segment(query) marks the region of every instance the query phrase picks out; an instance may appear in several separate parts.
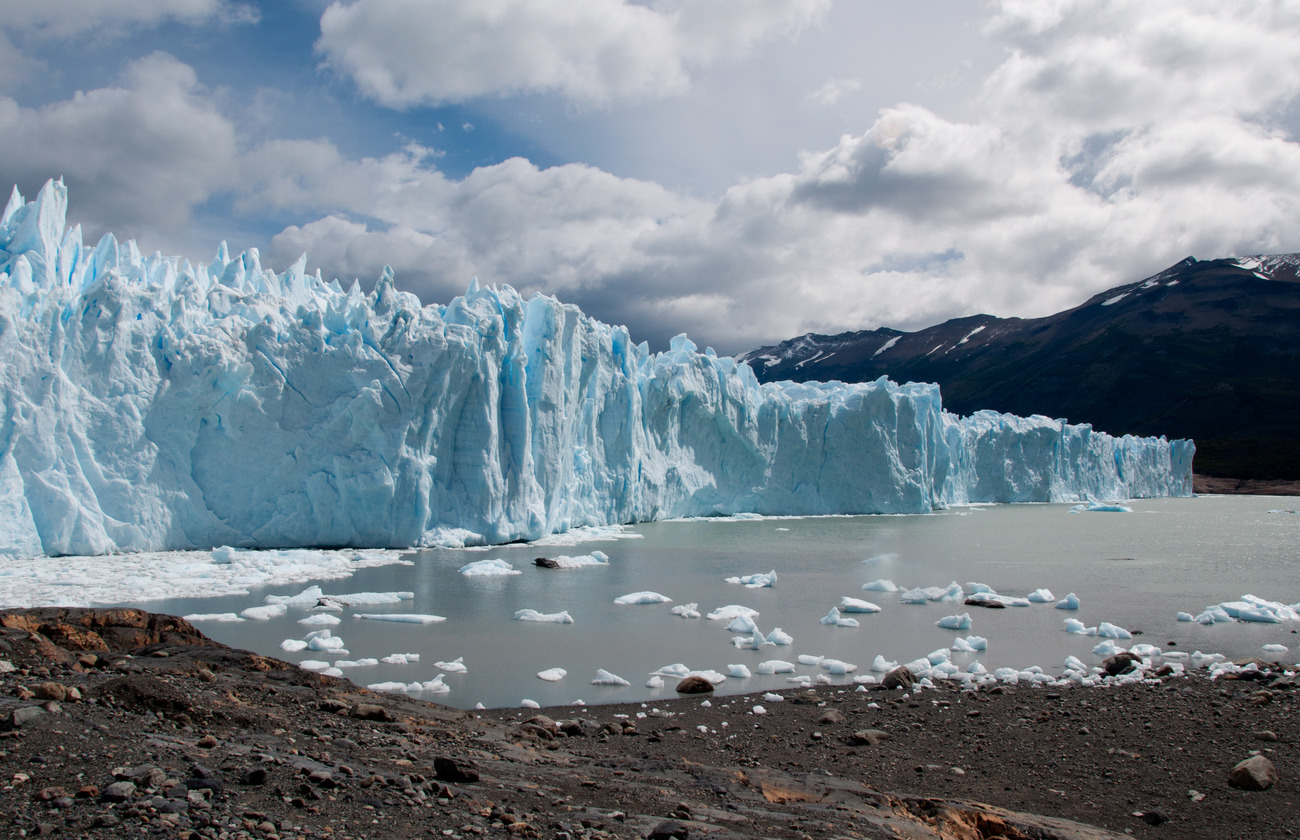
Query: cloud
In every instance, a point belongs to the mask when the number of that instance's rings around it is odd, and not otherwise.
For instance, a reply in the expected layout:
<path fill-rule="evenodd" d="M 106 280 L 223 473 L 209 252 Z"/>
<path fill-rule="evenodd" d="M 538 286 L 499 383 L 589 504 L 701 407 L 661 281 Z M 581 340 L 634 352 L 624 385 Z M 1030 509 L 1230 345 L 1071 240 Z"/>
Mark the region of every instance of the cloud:
<path fill-rule="evenodd" d="M 153 27 L 169 21 L 192 25 L 213 21 L 224 23 L 250 23 L 258 20 L 258 12 L 251 6 L 226 0 L 132 0 L 128 2 L 105 2 L 101 0 L 40 0 L 40 2 L 15 2 L 0 5 L 0 25 L 6 32 L 38 40 L 67 39 L 91 33 L 99 37 L 117 37 L 132 29 Z"/>
<path fill-rule="evenodd" d="M 111 230 L 120 236 L 134 236 L 153 231 L 179 232 L 188 222 L 194 208 L 217 191 L 230 188 L 236 145 L 235 129 L 209 102 L 192 69 L 166 53 L 155 53 L 129 64 L 116 86 L 78 93 L 74 98 L 36 108 L 21 107 L 12 99 L 0 98 L 0 169 L 30 195 L 49 177 L 64 176 L 74 197 L 77 216 L 87 219 L 91 234 Z"/>
<path fill-rule="evenodd" d="M 789 35 L 816 19 L 829 5 L 829 0 L 716 0 L 710 3 L 673 2 L 646 6 L 620 0 L 485 0 L 468 4 L 454 0 L 360 0 L 350 4 L 334 2 L 322 14 L 317 49 L 336 71 L 353 79 L 365 95 L 392 109 L 464 101 L 480 97 L 524 93 L 554 93 L 579 102 L 602 103 L 617 98 L 651 98 L 681 93 L 689 87 L 690 67 L 736 56 L 766 38 Z"/>
<path fill-rule="evenodd" d="M 824 107 L 829 107 L 839 102 L 841 98 L 848 94 L 861 90 L 862 84 L 859 79 L 831 79 L 808 96 L 808 100 L 813 104 Z"/>

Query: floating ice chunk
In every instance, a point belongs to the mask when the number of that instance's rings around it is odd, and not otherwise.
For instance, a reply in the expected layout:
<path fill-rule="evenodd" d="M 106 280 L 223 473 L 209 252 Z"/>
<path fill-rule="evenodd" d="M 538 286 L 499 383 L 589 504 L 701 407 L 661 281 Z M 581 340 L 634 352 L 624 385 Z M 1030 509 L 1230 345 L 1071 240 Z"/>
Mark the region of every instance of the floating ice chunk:
<path fill-rule="evenodd" d="M 1092 627 L 1087 626 L 1080 620 L 1073 618 L 1064 619 L 1065 630 L 1070 633 L 1079 635 L 1094 636 L 1098 635 L 1098 628 L 1094 626 Z"/>
<path fill-rule="evenodd" d="M 514 616 L 515 620 L 545 623 L 570 624 L 575 622 L 567 611 L 550 614 L 544 614 L 536 610 L 530 609 L 524 609 L 516 612 Z"/>
<path fill-rule="evenodd" d="M 725 629 L 729 632 L 740 634 L 757 632 L 757 627 L 752 617 L 745 615 L 738 615 L 727 624 Z"/>
<path fill-rule="evenodd" d="M 1036 603 L 1046 603 L 1054 601 L 1054 597 L 1050 590 L 1045 588 L 1039 588 L 1030 593 L 1026 596 L 1027 600 Z"/>
<path fill-rule="evenodd" d="M 212 613 L 200 614 L 196 613 L 183 616 L 186 621 L 195 622 L 207 621 L 216 622 L 226 622 L 228 623 L 245 621 L 246 619 L 234 613 Z"/>
<path fill-rule="evenodd" d="M 402 665 L 414 663 L 420 661 L 420 654 L 416 653 L 394 653 L 381 658 L 379 662 L 392 665 Z"/>
<path fill-rule="evenodd" d="M 1128 630 L 1108 622 L 1101 622 L 1097 627 L 1096 635 L 1101 638 L 1118 639 L 1132 639 L 1132 634 Z"/>
<path fill-rule="evenodd" d="M 754 672 L 761 675 L 768 675 L 788 673 L 793 673 L 795 670 L 795 664 L 782 660 L 768 660 L 761 663 L 755 667 Z"/>
<path fill-rule="evenodd" d="M 779 627 L 775 627 L 766 637 L 766 642 L 772 645 L 781 646 L 789 646 L 793 644 L 793 636 Z"/>
<path fill-rule="evenodd" d="M 700 677 L 708 681 L 713 685 L 717 685 L 726 681 L 728 676 L 711 669 L 705 670 L 693 670 L 687 675 Z"/>
<path fill-rule="evenodd" d="M 977 676 L 982 676 L 988 674 L 986 667 L 980 662 L 976 660 L 969 665 L 966 670 L 967 673 Z"/>
<path fill-rule="evenodd" d="M 669 602 L 673 600 L 659 593 L 651 591 L 640 591 L 621 596 L 615 599 L 614 603 L 621 605 L 643 605 L 656 604 Z"/>
<path fill-rule="evenodd" d="M 777 581 L 777 573 L 773 570 L 767 573 L 757 573 L 744 576 L 726 578 L 724 582 L 735 584 L 741 584 L 749 588 L 763 588 L 772 587 Z"/>
<path fill-rule="evenodd" d="M 757 628 L 750 636 L 739 636 L 733 637 L 733 644 L 738 648 L 758 650 L 765 646 L 774 646 L 775 643 L 768 640 L 764 636 Z"/>
<path fill-rule="evenodd" d="M 333 664 L 335 668 L 341 669 L 350 668 L 371 667 L 378 664 L 380 660 L 373 658 L 365 658 L 357 660 L 336 660 Z"/>
<path fill-rule="evenodd" d="M 1146 643 L 1132 645 L 1128 651 L 1140 657 L 1151 657 L 1158 656 L 1162 653 L 1162 649 L 1156 646 Z"/>
<path fill-rule="evenodd" d="M 925 589 L 927 595 L 932 601 L 950 603 L 960 602 L 964 597 L 964 592 L 962 588 L 956 581 L 950 583 L 947 587 L 929 587 Z"/>
<path fill-rule="evenodd" d="M 1190 654 L 1182 651 L 1165 651 L 1161 654 L 1165 659 L 1172 660 L 1186 660 L 1190 658 Z"/>
<path fill-rule="evenodd" d="M 327 635 L 308 639 L 307 646 L 311 651 L 324 652 L 346 653 L 344 639 Z M 325 630 L 320 632 L 329 633 L 329 631 Z"/>
<path fill-rule="evenodd" d="M 949 650 L 945 648 L 941 648 L 931 652 L 925 658 L 928 666 L 932 666 L 949 660 L 950 656 Z"/>
<path fill-rule="evenodd" d="M 883 656 L 878 654 L 874 659 L 870 670 L 880 673 L 886 673 L 897 667 L 899 663 L 895 661 L 886 660 Z"/>
<path fill-rule="evenodd" d="M 942 618 L 935 622 L 936 626 L 946 629 L 959 630 L 967 630 L 971 628 L 972 621 L 969 613 L 964 613 L 959 615 L 950 615 Z"/>
<path fill-rule="evenodd" d="M 304 650 L 308 647 L 308 642 L 302 640 L 292 639 L 286 639 L 280 643 L 280 648 L 287 652 L 298 652 Z"/>
<path fill-rule="evenodd" d="M 298 620 L 297 624 L 310 627 L 333 627 L 338 625 L 342 622 L 337 616 L 326 613 L 317 613 L 302 619 Z"/>
<path fill-rule="evenodd" d="M 428 614 L 353 614 L 353 618 L 377 621 L 400 623 L 420 624 L 424 625 L 446 621 L 446 617 Z"/>
<path fill-rule="evenodd" d="M 424 693 L 445 694 L 450 692 L 450 687 L 444 683 L 442 674 L 436 676 L 431 680 L 422 683 L 418 683 L 419 688 L 413 688 L 410 693 Z"/>
<path fill-rule="evenodd" d="M 525 698 L 520 703 L 520 708 L 537 709 L 541 708 L 540 704 L 533 700 Z"/>
<path fill-rule="evenodd" d="M 562 680 L 568 674 L 565 669 L 558 667 L 547 669 L 537 672 L 537 677 L 545 681 L 554 682 Z"/>
<path fill-rule="evenodd" d="M 826 616 L 820 619 L 820 623 L 824 625 L 846 628 L 855 628 L 860 626 L 859 622 L 854 618 L 841 617 L 838 608 L 832 607 Z"/>
<path fill-rule="evenodd" d="M 1020 680 L 1020 671 L 1009 667 L 1001 667 L 996 669 L 993 673 L 994 678 L 1002 682 L 1013 684 L 1017 684 Z"/>
<path fill-rule="evenodd" d="M 706 618 L 710 620 L 724 620 L 729 621 L 740 616 L 745 616 L 751 618 L 759 616 L 759 611 L 755 609 L 739 605 L 727 605 L 716 609 L 707 614 Z"/>
<path fill-rule="evenodd" d="M 784 696 L 772 692 L 768 692 L 763 695 L 763 699 L 768 702 L 784 702 Z"/>
<path fill-rule="evenodd" d="M 993 588 L 985 584 L 977 582 L 968 582 L 966 585 L 972 594 L 979 593 L 997 594 Z"/>
<path fill-rule="evenodd" d="M 728 667 L 728 677 L 742 679 L 751 677 L 751 673 L 748 667 L 743 664 L 730 664 Z"/>
<path fill-rule="evenodd" d="M 1031 603 L 1027 598 L 1023 598 L 1001 595 L 996 593 L 986 592 L 973 593 L 964 600 L 968 604 L 1000 603 L 1005 607 L 1028 607 Z"/>
<path fill-rule="evenodd" d="M 457 659 L 449 661 L 439 661 L 434 663 L 434 666 L 445 672 L 452 673 L 467 673 L 468 670 L 463 661 L 463 657 L 458 657 Z"/>
<path fill-rule="evenodd" d="M 596 678 L 592 680 L 592 685 L 611 686 L 630 686 L 629 682 L 621 677 L 610 672 L 604 669 L 598 669 Z"/>
<path fill-rule="evenodd" d="M 1080 601 L 1075 593 L 1071 592 L 1062 599 L 1056 602 L 1055 607 L 1058 609 L 1074 611 L 1079 609 Z"/>
<path fill-rule="evenodd" d="M 825 658 L 826 657 L 820 655 L 800 654 L 797 658 L 797 662 L 802 665 L 807 665 L 811 666 L 820 665 Z"/>
<path fill-rule="evenodd" d="M 691 671 L 684 663 L 675 663 L 670 665 L 662 667 L 651 673 L 656 675 L 665 676 L 681 679 L 690 675 Z"/>
<path fill-rule="evenodd" d="M 1181 611 L 1177 613 L 1176 619 L 1180 622 L 1193 622 L 1197 619 L 1190 613 Z"/>
<path fill-rule="evenodd" d="M 573 556 L 562 555 L 554 558 L 548 558 L 544 564 L 538 560 L 537 565 L 543 565 L 548 568 L 563 569 L 575 569 L 609 565 L 609 557 L 601 551 L 594 551 L 589 554 Z"/>
<path fill-rule="evenodd" d="M 899 591 L 899 587 L 891 580 L 885 579 L 877 579 L 862 585 L 862 590 L 891 593 Z"/>
<path fill-rule="evenodd" d="M 412 600 L 415 593 L 406 591 L 390 592 L 364 592 L 335 595 L 325 595 L 319 585 L 309 587 L 296 595 L 288 596 L 267 595 L 263 602 L 269 604 L 282 604 L 288 607 L 307 609 L 321 606 L 336 607 L 395 604 L 405 600 Z"/>
<path fill-rule="evenodd" d="M 972 635 L 964 638 L 958 636 L 954 641 L 951 650 L 962 652 L 970 652 L 987 650 L 987 638 L 980 636 Z"/>
<path fill-rule="evenodd" d="M 1075 656 L 1070 655 L 1065 658 L 1064 665 L 1065 669 L 1087 673 L 1089 669 L 1087 665 Z"/>
<path fill-rule="evenodd" d="M 851 613 L 876 613 L 882 611 L 879 606 L 871 602 L 844 596 L 841 600 L 839 607 L 842 612 Z"/>
<path fill-rule="evenodd" d="M 645 688 L 658 689 L 663 688 L 665 684 L 665 681 L 662 676 L 652 674 L 645 684 Z"/>
<path fill-rule="evenodd" d="M 698 609 L 698 603 L 693 603 L 695 602 L 672 607 L 670 611 L 673 614 L 683 618 L 694 619 L 700 618 L 701 614 Z"/>
<path fill-rule="evenodd" d="M 1247 622 L 1270 623 L 1279 623 L 1279 619 L 1277 615 L 1267 609 L 1258 607 L 1238 608 L 1234 617 L 1240 621 Z"/>
<path fill-rule="evenodd" d="M 1261 650 L 1272 653 L 1285 653 L 1288 651 L 1288 647 L 1284 645 L 1274 643 L 1272 644 L 1266 644 L 1261 647 Z"/>
<path fill-rule="evenodd" d="M 1132 512 L 1132 508 L 1116 503 L 1109 503 L 1096 501 L 1092 501 L 1084 505 L 1078 505 L 1071 509 L 1074 511 L 1103 512 L 1112 512 L 1125 513 Z"/>
<path fill-rule="evenodd" d="M 812 675 L 794 675 L 786 678 L 786 682 L 792 684 L 802 687 L 810 687 L 813 682 Z"/>
<path fill-rule="evenodd" d="M 266 621 L 283 616 L 287 611 L 287 607 L 282 604 L 268 604 L 266 605 L 252 607 L 242 610 L 239 615 L 245 619 L 259 621 Z"/>
<path fill-rule="evenodd" d="M 326 670 L 332 666 L 330 662 L 318 660 L 304 660 L 298 663 L 298 667 L 304 670 L 318 672 Z"/>
<path fill-rule="evenodd" d="M 918 588 L 920 587 L 906 590 L 899 592 L 899 604 L 920 605 L 927 604 L 930 600 L 923 588 Z"/>
<path fill-rule="evenodd" d="M 836 659 L 826 658 L 820 662 L 820 666 L 830 674 L 835 675 L 845 675 L 854 672 L 858 669 L 857 665 Z"/>
<path fill-rule="evenodd" d="M 471 562 L 463 566 L 459 570 L 460 574 L 467 576 L 503 576 L 518 575 L 522 572 L 513 568 L 512 564 L 503 559 L 485 559 Z"/>
<path fill-rule="evenodd" d="M 1124 647 L 1117 645 L 1113 639 L 1108 638 L 1095 646 L 1091 651 L 1096 655 L 1109 657 L 1127 650 Z"/>

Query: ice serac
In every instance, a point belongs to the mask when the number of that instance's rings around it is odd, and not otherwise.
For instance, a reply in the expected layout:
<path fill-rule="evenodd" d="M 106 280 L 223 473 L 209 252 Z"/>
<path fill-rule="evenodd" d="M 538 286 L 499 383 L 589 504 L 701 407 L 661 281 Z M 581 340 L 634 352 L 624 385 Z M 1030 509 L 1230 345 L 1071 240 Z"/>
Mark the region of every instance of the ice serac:
<path fill-rule="evenodd" d="M 1056 420 L 981 413 L 962 419 L 942 410 L 938 387 L 924 384 L 758 383 L 750 368 L 677 337 L 663 354 L 632 343 L 625 328 L 605 325 L 543 294 L 524 300 L 514 289 L 477 286 L 445 306 L 422 306 L 385 271 L 370 294 L 304 272 L 305 259 L 279 275 L 261 267 L 256 250 L 232 258 L 223 244 L 209 265 L 153 254 L 107 236 L 92 248 L 67 224 L 64 184 L 51 181 L 30 204 L 15 191 L 0 221 L 0 343 L 3 411 L 0 417 L 0 551 L 13 555 L 76 554 L 215 546 L 400 546 L 511 541 L 583 526 L 705 515 L 922 512 L 956 503 L 983 501 L 1072 501 L 1189 494 L 1193 445 L 1187 441 L 1109 436 Z"/>

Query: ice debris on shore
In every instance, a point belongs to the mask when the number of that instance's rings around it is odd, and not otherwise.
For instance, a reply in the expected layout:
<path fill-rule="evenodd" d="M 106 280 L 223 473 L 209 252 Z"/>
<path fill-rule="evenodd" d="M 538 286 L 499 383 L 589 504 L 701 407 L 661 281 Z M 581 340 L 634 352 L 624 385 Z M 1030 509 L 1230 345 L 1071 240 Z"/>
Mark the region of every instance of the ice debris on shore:
<path fill-rule="evenodd" d="M 476 284 L 445 305 L 423 305 L 385 270 L 370 293 L 307 273 L 305 257 L 279 275 L 263 267 L 255 250 L 233 257 L 223 243 L 207 265 L 151 253 L 106 234 L 94 247 L 83 245 L 81 227 L 66 228 L 67 194 L 62 181 L 49 181 L 29 203 L 15 189 L 0 218 L 0 385 L 7 397 L 0 418 L 9 442 L 0 456 L 0 555 L 88 555 L 225 545 L 394 547 L 501 543 L 536 539 L 571 528 L 683 517 L 743 514 L 918 513 L 966 502 L 1073 501 L 1191 494 L 1192 442 L 1105 434 L 1059 420 L 981 412 L 961 418 L 944 411 L 936 384 L 759 382 L 749 367 L 678 336 L 662 354 L 554 298 Z"/>

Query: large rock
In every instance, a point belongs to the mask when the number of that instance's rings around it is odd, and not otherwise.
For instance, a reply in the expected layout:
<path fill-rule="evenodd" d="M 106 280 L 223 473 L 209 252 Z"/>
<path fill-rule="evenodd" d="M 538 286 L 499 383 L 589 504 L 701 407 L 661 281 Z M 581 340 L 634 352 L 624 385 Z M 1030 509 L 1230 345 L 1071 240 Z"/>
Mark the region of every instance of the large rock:
<path fill-rule="evenodd" d="M 1278 776 L 1275 766 L 1270 760 L 1261 755 L 1256 755 L 1238 763 L 1229 773 L 1228 782 L 1230 786 L 1244 790 L 1262 791 L 1267 789 L 1277 782 Z"/>
<path fill-rule="evenodd" d="M 910 689 L 916 681 L 914 673 L 906 666 L 899 666 L 885 674 L 881 682 L 882 687 L 886 689 Z"/>
<path fill-rule="evenodd" d="M 1115 654 L 1102 662 L 1102 669 L 1110 676 L 1116 676 L 1130 672 L 1140 665 L 1141 657 L 1126 651 Z"/>
<path fill-rule="evenodd" d="M 676 691 L 681 694 L 695 694 L 710 693 L 714 691 L 714 685 L 702 676 L 689 676 L 679 681 L 676 687 Z"/>

